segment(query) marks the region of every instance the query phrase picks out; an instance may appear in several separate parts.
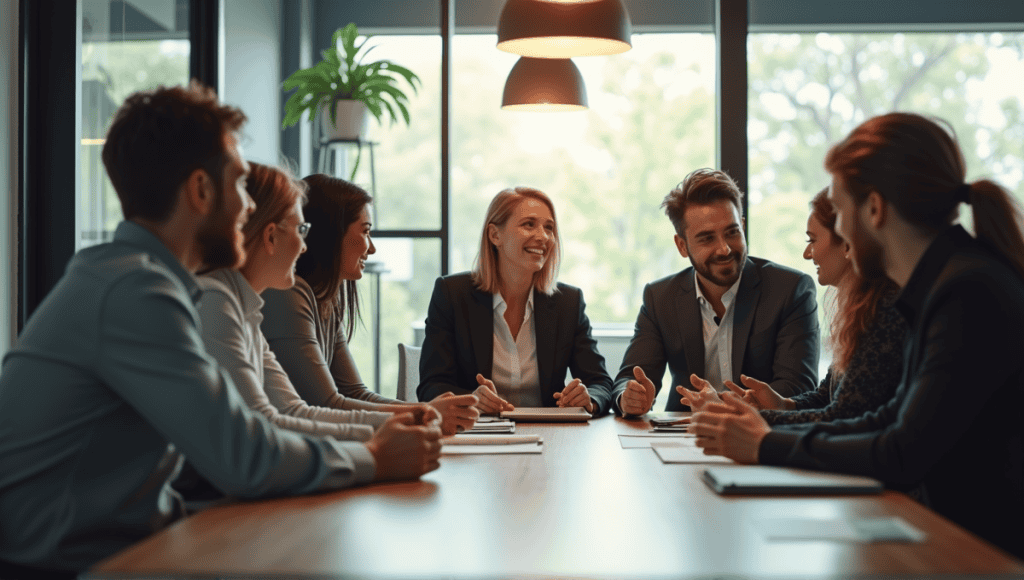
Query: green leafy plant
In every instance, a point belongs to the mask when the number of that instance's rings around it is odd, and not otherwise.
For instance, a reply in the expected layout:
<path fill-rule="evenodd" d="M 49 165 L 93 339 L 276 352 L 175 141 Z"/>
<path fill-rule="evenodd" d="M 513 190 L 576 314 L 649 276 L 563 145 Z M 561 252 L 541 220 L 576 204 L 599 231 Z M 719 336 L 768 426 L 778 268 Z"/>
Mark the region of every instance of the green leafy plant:
<path fill-rule="evenodd" d="M 409 125 L 408 96 L 397 84 L 400 78 L 405 80 L 415 95 L 418 83 L 422 84 L 418 76 L 408 69 L 385 59 L 367 63 L 362 62 L 374 47 L 364 48 L 370 36 L 357 43 L 358 30 L 353 22 L 333 33 L 331 47 L 322 51 L 322 60 L 310 68 L 297 70 L 281 84 L 285 91 L 298 89 L 285 103 L 285 115 L 282 126 L 286 128 L 297 123 L 305 111 L 310 111 L 310 119 L 314 120 L 321 106 L 326 106 L 332 125 L 336 120 L 335 103 L 340 100 L 355 100 L 363 102 L 379 123 L 386 112 L 393 124 L 399 116 Z"/>

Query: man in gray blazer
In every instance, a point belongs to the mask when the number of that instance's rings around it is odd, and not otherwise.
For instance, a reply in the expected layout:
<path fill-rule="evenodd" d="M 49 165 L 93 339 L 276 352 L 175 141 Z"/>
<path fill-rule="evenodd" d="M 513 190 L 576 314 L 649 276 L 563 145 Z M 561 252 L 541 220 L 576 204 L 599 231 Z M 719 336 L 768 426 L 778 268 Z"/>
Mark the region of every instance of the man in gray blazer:
<path fill-rule="evenodd" d="M 631 341 L 614 384 L 613 397 L 617 411 L 626 416 L 640 415 L 650 411 L 668 363 L 674 385 L 699 387 L 704 379 L 720 392 L 725 381 L 740 383 L 740 374 L 768 382 L 774 390 L 787 397 L 816 387 L 819 341 L 814 281 L 804 273 L 761 259 L 748 257 L 743 231 L 742 194 L 733 180 L 724 172 L 708 169 L 695 170 L 667 195 L 662 205 L 675 228 L 674 241 L 681 255 L 690 260 L 692 267 L 647 285 Z M 688 411 L 678 395 L 671 394 L 666 411 Z"/>

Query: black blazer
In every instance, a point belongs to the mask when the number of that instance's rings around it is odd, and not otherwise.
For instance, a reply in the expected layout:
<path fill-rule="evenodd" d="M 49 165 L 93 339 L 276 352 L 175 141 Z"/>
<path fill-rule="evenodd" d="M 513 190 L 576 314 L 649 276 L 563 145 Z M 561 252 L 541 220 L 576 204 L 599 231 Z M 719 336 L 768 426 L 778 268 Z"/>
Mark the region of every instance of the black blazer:
<path fill-rule="evenodd" d="M 762 464 L 867 475 L 882 480 L 889 487 L 906 490 L 923 483 L 927 505 L 940 514 L 1020 558 L 1024 558 L 1024 362 L 1020 335 L 1024 324 L 1024 282 L 1016 272 L 958 225 L 939 234 L 922 256 L 895 304 L 910 328 L 904 349 L 902 381 L 889 403 L 857 418 L 774 428 L 762 441 L 758 455 Z"/>
<path fill-rule="evenodd" d="M 425 337 L 420 360 L 420 383 L 417 389 L 418 400 L 427 401 L 445 392 L 470 393 L 477 388 L 476 373 L 491 379 L 493 358 L 493 295 L 475 288 L 468 272 L 437 278 L 425 322 Z M 545 406 L 557 406 L 553 394 L 564 389 L 567 368 L 587 386 L 591 399 L 597 407 L 595 416 L 605 413 L 610 407 L 611 379 L 606 370 L 604 359 L 598 352 L 585 311 L 585 304 L 580 289 L 560 283 L 552 296 L 534 292 L 534 317 L 541 398 Z"/>
<path fill-rule="evenodd" d="M 733 377 L 723 377 L 739 384 L 739 373 L 767 382 L 785 398 L 816 388 L 819 351 L 819 331 L 814 281 L 807 275 L 759 258 L 747 258 L 734 305 L 732 359 Z M 705 357 L 702 317 L 696 295 L 694 272 L 692 266 L 676 274 L 654 281 L 646 286 L 634 333 L 615 381 L 613 401 L 625 390 L 627 382 L 634 378 L 633 367 L 640 366 L 659 392 L 667 363 L 671 372 L 673 390 L 668 399 L 666 411 L 689 411 L 674 391 L 676 385 L 690 386 L 690 373 L 705 377 Z"/>

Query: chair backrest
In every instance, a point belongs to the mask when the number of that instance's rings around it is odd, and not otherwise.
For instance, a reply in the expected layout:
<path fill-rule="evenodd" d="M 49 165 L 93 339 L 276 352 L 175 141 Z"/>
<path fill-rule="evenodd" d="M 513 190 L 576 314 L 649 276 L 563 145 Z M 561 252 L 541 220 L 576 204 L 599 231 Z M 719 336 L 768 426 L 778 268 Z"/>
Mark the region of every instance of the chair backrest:
<path fill-rule="evenodd" d="M 409 402 L 417 402 L 417 398 L 416 389 L 419 383 L 419 364 L 421 348 L 419 347 L 399 343 L 398 347 L 399 361 L 397 395 L 397 399 Z"/>

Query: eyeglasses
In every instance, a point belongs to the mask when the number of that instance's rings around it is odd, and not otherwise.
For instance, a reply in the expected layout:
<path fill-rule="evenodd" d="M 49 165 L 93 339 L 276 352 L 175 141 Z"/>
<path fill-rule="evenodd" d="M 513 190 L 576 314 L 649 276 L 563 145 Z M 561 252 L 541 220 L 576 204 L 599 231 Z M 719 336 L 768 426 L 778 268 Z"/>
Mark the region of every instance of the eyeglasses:
<path fill-rule="evenodd" d="M 303 222 L 298 224 L 297 225 L 297 232 L 301 239 L 306 239 L 306 238 L 311 227 L 311 223 L 307 222 Z M 285 226 L 285 223 L 281 222 L 277 224 L 280 226 Z"/>

